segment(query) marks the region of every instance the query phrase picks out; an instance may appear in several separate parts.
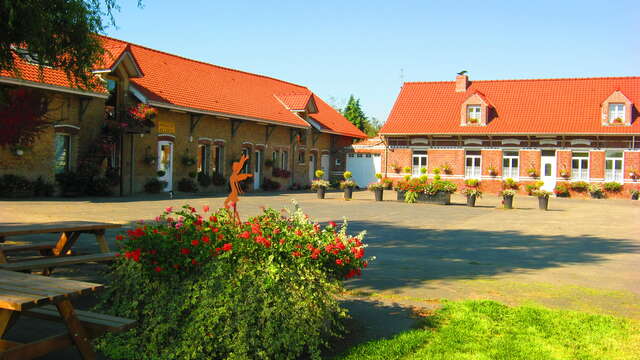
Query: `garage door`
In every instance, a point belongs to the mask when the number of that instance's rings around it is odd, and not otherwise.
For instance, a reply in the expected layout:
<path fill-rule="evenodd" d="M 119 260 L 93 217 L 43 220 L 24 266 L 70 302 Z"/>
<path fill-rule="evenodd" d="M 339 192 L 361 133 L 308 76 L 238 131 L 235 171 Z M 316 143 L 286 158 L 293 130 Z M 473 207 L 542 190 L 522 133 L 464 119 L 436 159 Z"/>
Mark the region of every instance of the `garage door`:
<path fill-rule="evenodd" d="M 378 154 L 347 154 L 347 160 L 346 167 L 348 171 L 352 172 L 353 180 L 357 183 L 360 188 L 365 188 L 370 183 L 377 181 L 374 174 L 381 172 L 381 156 Z"/>

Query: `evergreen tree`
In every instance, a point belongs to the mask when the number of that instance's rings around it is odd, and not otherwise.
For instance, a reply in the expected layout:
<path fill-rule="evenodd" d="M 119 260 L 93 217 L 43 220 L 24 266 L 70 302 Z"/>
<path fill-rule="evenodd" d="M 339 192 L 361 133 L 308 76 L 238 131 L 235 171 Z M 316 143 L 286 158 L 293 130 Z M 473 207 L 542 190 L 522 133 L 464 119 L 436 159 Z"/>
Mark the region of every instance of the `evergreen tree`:
<path fill-rule="evenodd" d="M 351 95 L 345 108 L 343 111 L 343 116 L 363 132 L 367 126 L 367 120 L 366 116 L 360 106 L 359 99 L 357 99 L 352 95 Z"/>

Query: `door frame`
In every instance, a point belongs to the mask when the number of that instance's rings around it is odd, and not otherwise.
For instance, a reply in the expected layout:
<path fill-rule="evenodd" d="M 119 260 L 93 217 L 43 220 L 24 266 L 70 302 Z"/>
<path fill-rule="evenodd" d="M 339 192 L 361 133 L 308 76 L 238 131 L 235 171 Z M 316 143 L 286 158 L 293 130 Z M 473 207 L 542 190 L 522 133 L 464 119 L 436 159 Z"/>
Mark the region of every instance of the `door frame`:
<path fill-rule="evenodd" d="M 545 156 L 541 155 L 540 166 L 540 180 L 544 182 L 543 186 L 540 189 L 548 191 L 553 191 L 556 185 L 557 179 L 556 173 L 557 171 L 557 150 L 553 156 Z M 551 164 L 551 174 L 548 176 L 545 175 L 545 164 Z M 549 181 L 544 179 L 552 179 Z"/>
<path fill-rule="evenodd" d="M 330 155 L 328 154 L 321 154 L 320 159 L 320 166 L 324 173 L 323 177 L 324 181 L 329 179 L 330 165 L 331 164 L 330 159 Z M 323 166 L 324 161 L 322 160 L 326 159 L 326 166 L 327 167 Z"/>
<path fill-rule="evenodd" d="M 314 180 L 315 176 L 315 172 L 317 165 L 317 158 L 315 153 L 311 152 L 310 151 L 309 166 L 309 181 L 311 182 Z"/>
<path fill-rule="evenodd" d="M 165 171 L 165 175 L 157 178 L 161 181 L 166 181 L 167 183 L 164 189 L 165 192 L 171 191 L 173 187 L 172 181 L 172 177 L 174 161 L 174 142 L 167 140 L 158 140 L 157 149 L 157 169 L 158 171 L 162 170 Z M 170 149 L 169 164 L 167 168 L 162 168 L 162 149 L 161 151 L 163 145 L 169 145 Z"/>
<path fill-rule="evenodd" d="M 261 176 L 262 178 L 262 173 L 263 151 L 255 148 L 254 153 L 254 169 L 253 176 L 254 180 L 253 184 L 254 190 L 256 190 L 260 189 L 262 183 Z"/>

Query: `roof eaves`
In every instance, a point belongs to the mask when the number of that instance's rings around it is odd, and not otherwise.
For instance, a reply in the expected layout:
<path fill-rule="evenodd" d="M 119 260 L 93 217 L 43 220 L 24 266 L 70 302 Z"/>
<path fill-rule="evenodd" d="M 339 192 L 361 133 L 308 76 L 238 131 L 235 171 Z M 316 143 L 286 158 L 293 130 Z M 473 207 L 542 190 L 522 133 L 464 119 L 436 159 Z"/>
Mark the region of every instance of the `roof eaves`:
<path fill-rule="evenodd" d="M 8 84 L 19 85 L 43 89 L 47 90 L 56 91 L 74 94 L 79 95 L 88 96 L 107 99 L 109 95 L 105 93 L 94 92 L 92 91 L 87 91 L 64 86 L 53 85 L 39 82 L 35 82 L 27 80 L 5 77 L 0 75 L 0 83 L 4 83 Z"/>

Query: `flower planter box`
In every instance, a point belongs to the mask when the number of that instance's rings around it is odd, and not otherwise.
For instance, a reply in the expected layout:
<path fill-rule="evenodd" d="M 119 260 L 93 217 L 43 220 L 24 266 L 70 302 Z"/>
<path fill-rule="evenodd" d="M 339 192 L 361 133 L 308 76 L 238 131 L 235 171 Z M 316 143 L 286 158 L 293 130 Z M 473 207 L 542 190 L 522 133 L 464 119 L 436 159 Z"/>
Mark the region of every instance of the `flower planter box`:
<path fill-rule="evenodd" d="M 375 201 L 383 201 L 383 195 L 384 189 L 375 189 L 374 191 L 375 197 Z"/>
<path fill-rule="evenodd" d="M 397 200 L 400 201 L 404 201 L 405 197 L 406 191 L 396 191 L 397 196 Z"/>
<path fill-rule="evenodd" d="M 418 202 L 431 203 L 435 204 L 450 205 L 451 193 L 443 192 L 439 192 L 433 195 L 428 195 L 424 193 L 419 193 L 418 196 Z"/>
<path fill-rule="evenodd" d="M 344 190 L 344 198 L 345 200 L 349 200 L 352 199 L 353 187 L 345 187 Z"/>
<path fill-rule="evenodd" d="M 540 210 L 548 210 L 549 197 L 544 197 L 540 196 L 542 197 L 538 197 L 539 207 Z"/>
<path fill-rule="evenodd" d="M 507 195 L 503 196 L 503 204 L 505 209 L 513 209 L 513 200 L 514 196 L 512 195 Z"/>

